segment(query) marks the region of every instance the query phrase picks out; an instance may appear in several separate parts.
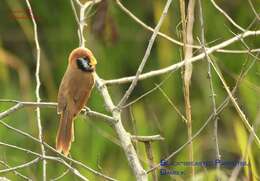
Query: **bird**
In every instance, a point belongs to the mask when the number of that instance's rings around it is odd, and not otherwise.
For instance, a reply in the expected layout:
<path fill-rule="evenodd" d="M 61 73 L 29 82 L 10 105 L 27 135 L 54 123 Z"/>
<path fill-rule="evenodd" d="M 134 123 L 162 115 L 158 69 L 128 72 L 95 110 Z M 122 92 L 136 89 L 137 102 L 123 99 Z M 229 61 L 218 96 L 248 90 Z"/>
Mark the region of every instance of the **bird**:
<path fill-rule="evenodd" d="M 97 61 L 93 54 L 89 49 L 81 47 L 73 49 L 69 56 L 67 68 L 65 72 L 59 87 L 58 95 L 57 100 L 58 103 L 57 108 L 57 113 L 60 117 L 59 125 L 56 138 L 56 149 L 59 153 L 63 153 L 66 157 L 68 155 L 70 150 L 71 144 L 74 140 L 74 120 L 88 101 L 95 83 L 94 73 L 96 68 Z"/>

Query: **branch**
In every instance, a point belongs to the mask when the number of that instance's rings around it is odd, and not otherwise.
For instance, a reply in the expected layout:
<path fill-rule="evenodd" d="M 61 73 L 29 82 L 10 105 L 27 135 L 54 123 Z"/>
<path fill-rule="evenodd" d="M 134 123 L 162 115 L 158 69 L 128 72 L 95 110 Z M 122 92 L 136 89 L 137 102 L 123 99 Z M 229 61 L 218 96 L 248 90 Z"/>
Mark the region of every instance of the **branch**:
<path fill-rule="evenodd" d="M 88 26 L 87 25 L 85 21 L 86 17 L 88 13 L 86 13 L 88 9 L 92 7 L 94 5 L 102 1 L 103 0 L 93 0 L 87 1 L 84 3 L 82 3 L 78 0 L 74 0 L 76 2 L 80 9 L 80 15 L 78 16 L 73 0 L 70 0 L 71 2 L 71 4 L 74 14 L 76 20 L 78 25 L 78 34 L 80 42 L 80 46 L 83 47 L 85 46 L 85 42 L 86 42 L 83 32 L 84 34 L 84 27 Z"/>
<path fill-rule="evenodd" d="M 25 168 L 30 166 L 38 162 L 39 160 L 40 162 L 40 158 L 39 157 L 35 159 L 26 163 L 13 167 L 1 170 L 0 169 L 0 173 L 5 173 L 18 170 L 19 169 Z"/>
<path fill-rule="evenodd" d="M 213 62 L 209 59 L 211 64 L 221 81 L 224 86 L 225 89 L 228 94 L 228 95 L 230 98 L 233 105 L 238 113 L 238 114 L 242 120 L 246 127 L 250 133 L 251 134 L 252 134 L 255 139 L 255 141 L 258 147 L 260 148 L 260 140 L 256 134 L 253 128 L 250 124 L 245 115 L 241 109 L 233 96 L 226 83 L 223 77 L 220 72 L 216 67 Z"/>
<path fill-rule="evenodd" d="M 28 181 L 32 181 L 32 179 L 26 176 L 15 170 L 13 171 L 15 175 L 17 175 L 24 179 Z M 0 164 L 1 164 L 8 168 L 11 168 L 7 163 L 1 160 L 0 159 Z"/>
<path fill-rule="evenodd" d="M 148 160 L 149 168 L 153 168 L 154 166 L 154 162 L 153 153 L 152 149 L 151 142 L 147 141 L 149 142 L 145 142 L 145 147 L 146 153 Z M 155 171 L 151 173 L 153 174 L 152 175 L 153 181 L 158 181 L 158 180 L 157 176 L 158 178 L 156 171 Z"/>
<path fill-rule="evenodd" d="M 0 99 L 0 102 L 12 102 L 17 104 L 7 110 L 0 113 L 0 119 L 2 119 L 19 110 L 26 107 L 40 107 L 55 108 L 57 107 L 57 103 L 55 102 L 39 102 L 41 103 L 33 102 L 25 102 L 14 100 L 10 100 Z M 94 111 L 93 111 L 89 108 L 85 108 L 81 110 L 83 111 L 81 112 L 85 113 L 86 116 L 89 116 L 99 118 L 106 121 L 111 124 L 116 121 L 115 120 L 113 117 Z"/>
<path fill-rule="evenodd" d="M 131 141 L 131 137 L 129 133 L 127 133 L 122 124 L 121 119 L 121 114 L 118 109 L 116 109 L 110 96 L 106 86 L 104 85 L 102 80 L 99 78 L 97 74 L 95 74 L 96 86 L 97 87 L 104 100 L 106 106 L 113 116 L 117 121 L 117 122 L 113 124 L 113 126 L 116 132 L 126 156 L 136 178 L 136 180 L 141 181 L 145 181 L 147 180 L 147 176 L 139 160 L 133 145 Z"/>
<path fill-rule="evenodd" d="M 39 42 L 38 38 L 37 25 L 29 0 L 26 0 L 27 7 L 28 7 L 33 25 L 34 32 L 34 36 L 36 48 L 36 55 L 37 60 L 35 76 L 36 80 L 36 87 L 35 92 L 37 100 L 37 103 L 40 103 L 41 100 L 40 95 L 40 86 L 41 84 L 39 75 L 40 71 L 40 49 Z M 41 123 L 40 109 L 38 106 L 36 110 L 37 118 L 37 123 L 39 134 L 38 132 L 38 137 L 40 141 L 43 142 L 42 128 Z M 46 160 L 43 160 L 43 168 L 42 166 L 43 172 L 43 181 L 46 181 L 47 174 L 46 171 Z M 42 155 L 44 158 L 45 154 L 45 150 L 43 145 L 41 142 L 41 148 Z"/>
<path fill-rule="evenodd" d="M 147 142 L 156 141 L 160 141 L 165 140 L 163 139 L 165 138 L 160 135 L 145 136 L 143 136 L 131 135 L 131 139 L 134 141 Z"/>
<path fill-rule="evenodd" d="M 56 151 L 56 149 L 55 149 L 49 145 L 47 143 L 43 142 L 44 146 L 61 157 L 62 158 L 67 160 L 73 163 L 81 166 L 91 172 L 95 174 L 108 180 L 114 181 L 118 181 L 117 180 L 103 174 L 97 171 L 82 163 L 69 157 L 66 157 L 62 154 Z M 18 133 L 29 138 L 34 141 L 38 143 L 41 143 L 40 140 L 27 133 L 13 127 L 9 125 L 1 120 L 0 119 L 0 123 L 9 129 Z"/>
<path fill-rule="evenodd" d="M 253 12 L 258 20 L 259 21 L 260 21 L 260 17 L 258 13 L 257 13 L 251 0 L 248 0 L 250 6 Z"/>
<path fill-rule="evenodd" d="M 190 139 L 176 150 L 173 152 L 168 156 L 164 159 L 163 160 L 167 161 L 186 147 L 191 142 L 205 129 L 209 122 L 213 120 L 214 116 L 214 113 L 212 113 L 201 127 Z M 217 109 L 217 113 L 219 113 L 228 105 L 229 101 L 229 97 L 227 97 L 223 102 Z M 146 171 L 147 174 L 160 167 L 160 163 L 158 164 L 157 164 L 152 168 Z"/>
<path fill-rule="evenodd" d="M 260 30 L 256 30 L 258 31 L 247 31 L 241 34 L 239 34 L 219 44 L 207 49 L 206 52 L 208 55 L 235 42 L 240 40 L 241 38 L 245 38 L 249 36 L 255 36 L 260 35 Z M 172 65 L 161 69 L 155 70 L 145 73 L 144 73 L 139 76 L 139 80 L 143 80 L 149 78 L 160 75 L 175 71 L 184 66 L 184 62 L 183 60 L 178 63 Z M 127 77 L 123 77 L 123 78 L 107 80 L 103 81 L 103 84 L 107 85 L 118 84 L 122 84 L 132 82 L 135 78 L 135 76 L 131 76 Z M 204 52 L 200 54 L 189 59 L 187 60 L 190 62 L 195 62 L 204 58 L 205 58 L 205 54 Z"/>
<path fill-rule="evenodd" d="M 88 181 L 88 179 L 82 175 L 81 175 L 79 171 L 71 166 L 66 162 L 62 159 L 58 157 L 48 156 L 40 154 L 24 148 L 9 144 L 8 143 L 0 142 L 0 146 L 3 146 L 19 150 L 29 154 L 34 155 L 41 158 L 42 159 L 46 160 L 50 160 L 58 162 L 64 165 L 68 168 L 69 168 L 72 173 L 82 180 L 87 181 Z"/>
<path fill-rule="evenodd" d="M 143 27 L 147 30 L 151 32 L 153 32 L 156 30 L 146 24 L 137 17 L 129 10 L 122 4 L 120 0 L 115 0 L 117 5 L 118 5 L 121 10 L 125 13 L 132 19 Z M 184 43 L 180 42 L 181 41 L 176 40 L 169 36 L 161 32 L 158 32 L 158 35 L 163 38 L 164 38 L 169 41 L 180 46 L 184 46 Z M 234 50 L 222 49 L 218 49 L 217 52 L 226 53 L 236 53 L 234 54 L 241 53 L 246 53 L 247 55 L 248 51 L 246 50 Z M 186 44 L 187 47 L 193 47 L 191 48 L 201 49 L 201 46 L 197 45 L 194 45 Z M 259 52 L 260 50 L 260 49 L 252 49 L 251 52 Z M 208 49 L 207 46 L 206 49 Z"/>
<path fill-rule="evenodd" d="M 172 0 L 168 0 L 165 6 L 161 16 L 158 23 L 155 28 L 155 30 L 152 35 L 149 41 L 149 43 L 144 56 L 139 66 L 134 79 L 133 80 L 131 84 L 126 92 L 123 97 L 118 104 L 118 106 L 116 106 L 120 109 L 125 103 L 134 89 L 137 84 L 139 77 L 142 72 L 145 65 L 148 59 L 152 48 L 155 40 L 165 17 L 166 17 L 168 10 L 171 4 Z"/>
<path fill-rule="evenodd" d="M 216 153 L 216 159 L 219 160 L 221 159 L 218 140 L 218 118 L 216 104 L 215 96 L 216 96 L 213 85 L 212 74 L 211 70 L 211 66 L 208 54 L 206 53 L 205 42 L 206 44 L 205 35 L 205 27 L 203 17 L 203 12 L 202 7 L 201 0 L 198 1 L 199 7 L 199 15 L 201 30 L 201 42 L 203 49 L 204 54 L 205 52 L 205 57 L 207 61 L 208 69 L 208 74 L 207 76 L 209 80 L 209 86 L 211 93 L 210 97 L 211 97 L 213 113 L 214 113 L 214 137 Z M 217 164 L 217 179 L 218 181 L 220 176 L 219 169 L 220 171 L 220 166 L 221 165 Z"/>
<path fill-rule="evenodd" d="M 211 2 L 217 10 L 223 14 L 229 21 L 231 24 L 243 32 L 246 32 L 246 30 L 236 23 L 227 13 L 216 4 L 214 0 L 211 0 Z"/>
<path fill-rule="evenodd" d="M 210 121 L 214 120 L 215 116 L 214 117 L 215 113 L 213 112 L 208 118 L 198 131 L 193 135 L 191 139 L 190 139 L 176 150 L 173 152 L 168 156 L 164 159 L 163 160 L 167 161 L 170 159 L 182 150 L 192 141 L 201 133 L 208 124 Z M 244 71 L 242 70 L 231 93 L 234 95 L 237 89 L 239 84 L 249 71 L 252 67 L 253 64 L 256 59 L 254 59 L 253 63 Z M 228 104 L 230 101 L 230 96 L 227 96 L 223 102 L 222 102 L 220 106 L 217 107 L 217 114 L 220 114 Z M 152 168 L 146 171 L 147 174 L 160 167 L 160 163 L 158 164 L 157 164 Z"/>

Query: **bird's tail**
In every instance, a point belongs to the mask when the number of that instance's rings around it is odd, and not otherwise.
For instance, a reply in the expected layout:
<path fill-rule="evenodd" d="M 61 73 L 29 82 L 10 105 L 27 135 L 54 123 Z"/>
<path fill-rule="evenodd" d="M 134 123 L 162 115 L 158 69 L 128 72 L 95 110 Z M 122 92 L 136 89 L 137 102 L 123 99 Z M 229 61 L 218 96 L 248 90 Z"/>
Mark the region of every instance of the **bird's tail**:
<path fill-rule="evenodd" d="M 65 110 L 65 111 L 61 113 L 60 121 L 58 130 L 56 140 L 56 150 L 59 152 L 63 152 L 63 153 L 66 157 L 69 153 L 70 147 L 73 140 L 74 142 L 74 131 L 73 116 Z"/>

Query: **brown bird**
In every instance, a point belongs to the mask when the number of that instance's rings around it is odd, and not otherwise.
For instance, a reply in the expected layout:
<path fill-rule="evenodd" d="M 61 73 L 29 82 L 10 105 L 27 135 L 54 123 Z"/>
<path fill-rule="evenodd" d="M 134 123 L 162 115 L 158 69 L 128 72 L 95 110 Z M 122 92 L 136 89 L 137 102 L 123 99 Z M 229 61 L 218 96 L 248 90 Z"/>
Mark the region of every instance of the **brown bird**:
<path fill-rule="evenodd" d="M 93 88 L 95 81 L 93 73 L 95 69 L 97 62 L 95 58 L 90 50 L 86 48 L 76 48 L 71 52 L 69 56 L 67 69 L 64 75 L 59 88 L 58 97 L 58 102 L 57 113 L 60 114 L 60 121 L 56 139 L 56 151 L 61 152 L 66 156 L 69 154 L 71 143 L 74 139 L 74 129 L 73 120 L 78 114 L 87 102 Z"/>

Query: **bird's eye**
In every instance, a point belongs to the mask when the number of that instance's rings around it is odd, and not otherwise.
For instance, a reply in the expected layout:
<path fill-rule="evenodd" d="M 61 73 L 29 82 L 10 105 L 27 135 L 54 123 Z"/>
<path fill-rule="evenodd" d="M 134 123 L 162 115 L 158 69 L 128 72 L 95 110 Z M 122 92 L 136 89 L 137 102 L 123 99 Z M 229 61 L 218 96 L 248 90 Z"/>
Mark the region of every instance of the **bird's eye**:
<path fill-rule="evenodd" d="M 89 57 L 83 57 L 84 60 L 88 62 L 90 62 L 90 61 Z"/>

